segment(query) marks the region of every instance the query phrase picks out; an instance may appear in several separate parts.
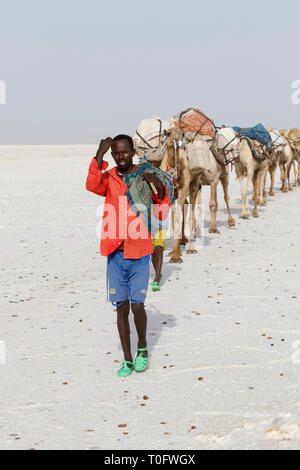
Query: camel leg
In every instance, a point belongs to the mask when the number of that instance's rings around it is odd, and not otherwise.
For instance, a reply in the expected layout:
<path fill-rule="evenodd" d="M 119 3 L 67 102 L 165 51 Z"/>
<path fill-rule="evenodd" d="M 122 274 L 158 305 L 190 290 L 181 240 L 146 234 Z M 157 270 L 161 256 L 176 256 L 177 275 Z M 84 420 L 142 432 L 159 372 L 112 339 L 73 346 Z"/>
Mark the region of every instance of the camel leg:
<path fill-rule="evenodd" d="M 173 249 L 171 253 L 170 254 L 171 258 L 170 259 L 170 263 L 182 263 L 180 244 L 180 235 L 182 220 L 181 221 L 182 215 L 182 206 L 178 203 L 177 202 L 177 207 L 175 208 L 174 227 L 174 238 Z"/>
<path fill-rule="evenodd" d="M 183 213 L 183 207 L 189 190 L 189 186 L 186 186 L 180 191 L 179 196 L 175 210 L 174 221 L 174 242 L 173 249 L 171 255 L 170 263 L 182 263 L 180 244 L 181 236 L 182 221 Z"/>
<path fill-rule="evenodd" d="M 280 167 L 281 177 L 282 184 L 281 191 L 285 193 L 288 192 L 287 186 L 286 183 L 286 176 L 285 165 L 284 163 L 280 163 Z"/>
<path fill-rule="evenodd" d="M 270 170 L 271 183 L 270 190 L 269 196 L 275 196 L 274 188 L 275 184 L 276 171 L 277 167 L 275 164 Z"/>
<path fill-rule="evenodd" d="M 258 171 L 258 177 L 259 181 L 258 186 L 258 202 L 260 206 L 266 206 L 267 204 L 266 198 L 266 194 L 264 190 L 265 188 L 267 175 L 268 173 L 268 165 L 265 161 L 265 164 L 262 165 Z"/>
<path fill-rule="evenodd" d="M 258 204 L 259 186 L 259 178 L 258 171 L 256 171 L 253 177 L 254 195 L 254 207 L 253 214 L 252 212 L 253 217 L 257 217 L 259 216 L 258 209 Z"/>
<path fill-rule="evenodd" d="M 300 160 L 297 156 L 296 160 L 296 164 L 295 162 L 296 168 L 296 185 L 299 185 L 300 183 Z"/>
<path fill-rule="evenodd" d="M 266 200 L 266 183 L 268 171 L 268 168 L 266 171 L 260 174 L 259 181 L 260 179 L 259 188 L 259 205 L 261 206 L 265 206 L 267 205 Z"/>
<path fill-rule="evenodd" d="M 294 175 L 294 182 L 293 187 L 297 187 L 297 172 L 296 163 L 295 159 L 293 159 L 293 163 Z"/>
<path fill-rule="evenodd" d="M 199 252 L 195 249 L 194 242 L 193 234 L 195 227 L 196 223 L 195 210 L 197 198 L 197 191 L 191 191 L 190 194 L 190 209 L 191 207 L 189 220 L 190 236 L 189 243 L 187 251 L 187 254 L 195 254 Z"/>
<path fill-rule="evenodd" d="M 264 179 L 263 190 L 263 196 L 264 200 L 266 200 L 267 194 L 267 177 L 269 170 L 268 170 L 266 174 Z"/>
<path fill-rule="evenodd" d="M 263 202 L 263 206 L 267 206 L 267 196 L 266 187 L 266 183 L 268 172 L 268 166 L 267 166 L 264 171 L 262 176 L 261 183 L 261 194 Z"/>
<path fill-rule="evenodd" d="M 183 247 L 184 246 L 187 244 L 188 240 L 186 236 L 185 235 L 185 231 L 187 216 L 189 204 L 188 200 L 186 199 L 184 203 L 183 209 L 182 226 L 182 235 L 180 243 Z"/>
<path fill-rule="evenodd" d="M 173 232 L 174 234 L 175 226 L 175 214 L 176 204 L 173 204 L 172 207 L 171 220 L 172 218 L 172 226 Z"/>
<path fill-rule="evenodd" d="M 290 182 L 291 176 L 291 169 L 293 162 L 293 160 L 291 160 L 287 165 L 287 175 L 288 187 L 288 191 L 292 191 L 291 180 Z"/>
<path fill-rule="evenodd" d="M 217 196 L 217 183 L 216 183 L 211 184 L 210 204 L 209 204 L 211 216 L 211 223 L 209 231 L 209 233 L 219 233 L 216 222 L 217 216 L 218 207 Z"/>
<path fill-rule="evenodd" d="M 197 197 L 196 213 L 197 215 L 196 220 L 196 224 L 194 233 L 194 237 L 202 238 L 201 237 L 201 225 L 203 209 L 202 192 L 202 188 L 198 190 Z"/>
<path fill-rule="evenodd" d="M 299 173 L 300 167 L 299 169 L 300 163 L 300 159 L 299 161 L 297 157 L 295 164 L 296 166 L 296 186 L 300 185 L 299 184 L 299 179 L 300 173 L 299 175 L 300 171 Z"/>
<path fill-rule="evenodd" d="M 234 227 L 236 225 L 235 222 L 234 218 L 232 216 L 230 206 L 230 202 L 228 189 L 229 183 L 229 178 L 227 174 L 226 175 L 221 177 L 221 183 L 223 187 L 224 197 L 228 213 L 228 224 L 230 227 Z"/>
<path fill-rule="evenodd" d="M 249 203 L 251 192 L 251 187 L 253 180 L 254 174 L 254 170 L 249 170 L 249 167 L 247 170 L 246 190 L 246 203 L 247 217 L 249 217 L 251 216 L 250 203 Z"/>
<path fill-rule="evenodd" d="M 175 231 L 175 215 L 176 207 L 176 203 L 173 203 L 171 206 L 171 218 L 172 230 L 173 235 Z M 167 254 L 168 257 L 172 256 L 172 251 Z"/>
<path fill-rule="evenodd" d="M 245 182 L 243 176 L 240 176 L 239 178 L 241 189 L 242 207 L 242 212 L 240 218 L 246 219 L 249 217 L 247 207 L 246 195 L 246 191 Z"/>

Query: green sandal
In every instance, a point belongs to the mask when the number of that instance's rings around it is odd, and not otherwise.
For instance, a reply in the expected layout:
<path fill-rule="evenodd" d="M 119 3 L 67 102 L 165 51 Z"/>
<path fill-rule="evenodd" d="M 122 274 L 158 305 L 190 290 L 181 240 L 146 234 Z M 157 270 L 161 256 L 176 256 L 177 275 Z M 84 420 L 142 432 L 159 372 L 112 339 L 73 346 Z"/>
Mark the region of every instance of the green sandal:
<path fill-rule="evenodd" d="M 160 282 L 154 281 L 151 283 L 152 290 L 153 292 L 160 291 L 161 289 L 160 283 L 162 280 L 163 276 L 161 274 L 159 281 Z"/>
<path fill-rule="evenodd" d="M 127 377 L 131 375 L 134 369 L 134 364 L 132 362 L 124 360 L 122 368 L 118 371 L 118 376 L 121 377 Z M 129 364 L 133 366 L 132 368 L 128 367 L 128 363 Z"/>
<path fill-rule="evenodd" d="M 153 292 L 157 292 L 161 290 L 161 287 L 159 282 L 153 281 L 151 284 L 152 290 Z"/>
<path fill-rule="evenodd" d="M 136 372 L 142 372 L 146 370 L 149 364 L 149 359 L 148 357 L 144 357 L 142 353 L 146 351 L 148 352 L 148 346 L 146 346 L 146 348 L 136 350 L 140 353 L 136 358 L 134 364 L 134 368 Z"/>

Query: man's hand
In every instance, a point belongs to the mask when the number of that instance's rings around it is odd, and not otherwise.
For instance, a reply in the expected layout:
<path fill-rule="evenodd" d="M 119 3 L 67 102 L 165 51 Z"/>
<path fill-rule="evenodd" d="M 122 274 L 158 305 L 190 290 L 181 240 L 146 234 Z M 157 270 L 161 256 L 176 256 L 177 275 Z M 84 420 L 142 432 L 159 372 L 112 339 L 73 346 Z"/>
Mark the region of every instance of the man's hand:
<path fill-rule="evenodd" d="M 164 199 L 165 195 L 165 189 L 163 184 L 157 176 L 153 173 L 146 173 L 142 175 L 143 179 L 149 184 L 154 185 L 158 194 L 159 199 Z"/>
<path fill-rule="evenodd" d="M 153 173 L 144 173 L 142 176 L 145 181 L 149 184 L 152 183 L 156 185 L 156 183 L 162 184 L 158 177 Z"/>
<path fill-rule="evenodd" d="M 103 153 L 103 154 L 107 153 L 107 152 L 111 146 L 113 139 L 111 137 L 107 137 L 106 139 L 101 140 L 99 147 L 99 151 Z"/>
<path fill-rule="evenodd" d="M 111 137 L 107 137 L 106 139 L 101 140 L 96 156 L 97 161 L 99 169 L 101 170 L 102 166 L 103 158 L 111 146 L 113 140 Z"/>
<path fill-rule="evenodd" d="M 172 183 L 174 187 L 174 189 L 178 189 L 179 187 L 179 182 L 178 178 L 173 177 L 173 179 Z"/>

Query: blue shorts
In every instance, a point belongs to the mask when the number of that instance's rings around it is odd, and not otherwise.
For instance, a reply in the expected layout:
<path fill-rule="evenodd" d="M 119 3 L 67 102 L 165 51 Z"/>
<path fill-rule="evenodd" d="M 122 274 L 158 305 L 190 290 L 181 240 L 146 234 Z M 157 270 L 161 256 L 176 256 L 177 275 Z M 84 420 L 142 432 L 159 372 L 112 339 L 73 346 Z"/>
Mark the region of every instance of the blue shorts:
<path fill-rule="evenodd" d="M 150 266 L 151 256 L 145 256 L 137 260 L 131 259 L 124 259 L 124 251 L 117 250 L 108 256 L 107 273 L 109 298 L 114 306 L 121 306 L 128 300 L 135 304 L 141 304 L 145 302 L 149 283 L 150 271 Z"/>

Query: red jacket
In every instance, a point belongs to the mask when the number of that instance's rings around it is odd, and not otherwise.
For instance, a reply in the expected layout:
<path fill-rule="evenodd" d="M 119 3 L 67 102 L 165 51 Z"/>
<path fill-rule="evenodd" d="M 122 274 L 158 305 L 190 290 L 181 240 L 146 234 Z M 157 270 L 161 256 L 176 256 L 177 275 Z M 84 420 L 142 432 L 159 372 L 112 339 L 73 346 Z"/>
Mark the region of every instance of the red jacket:
<path fill-rule="evenodd" d="M 107 256 L 114 252 L 124 241 L 124 259 L 139 259 L 144 256 L 149 255 L 153 253 L 151 235 L 144 221 L 143 215 L 137 216 L 136 212 L 131 210 L 129 206 L 126 194 L 128 188 L 121 178 L 117 175 L 117 166 L 107 171 L 108 163 L 103 161 L 102 171 L 99 170 L 97 161 L 94 157 L 89 168 L 85 189 L 105 198 L 100 249 L 103 256 Z M 170 202 L 167 192 L 167 188 L 165 188 L 165 198 L 161 201 L 153 192 L 152 195 L 156 211 L 158 219 L 163 220 L 168 217 Z"/>

